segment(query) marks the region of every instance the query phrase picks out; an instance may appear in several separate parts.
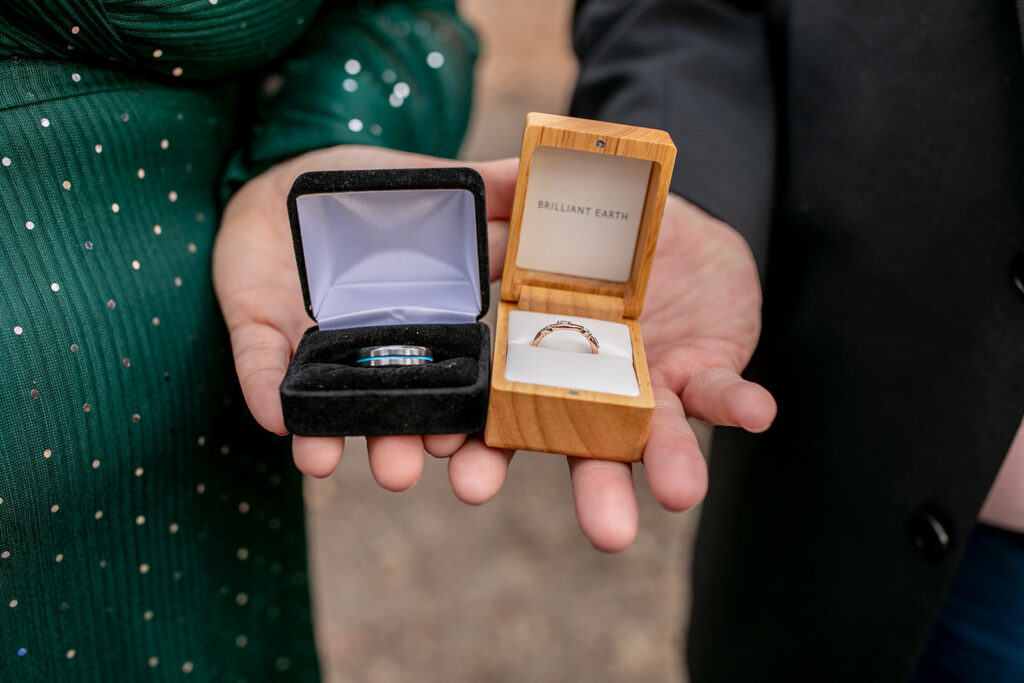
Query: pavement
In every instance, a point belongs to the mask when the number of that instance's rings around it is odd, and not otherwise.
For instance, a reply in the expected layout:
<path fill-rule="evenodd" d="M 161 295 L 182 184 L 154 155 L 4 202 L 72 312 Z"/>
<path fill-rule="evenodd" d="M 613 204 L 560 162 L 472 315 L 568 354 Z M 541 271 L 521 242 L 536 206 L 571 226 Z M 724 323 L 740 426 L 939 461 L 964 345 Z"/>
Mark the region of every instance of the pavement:
<path fill-rule="evenodd" d="M 446 463 L 428 456 L 422 480 L 411 490 L 397 495 L 380 489 L 371 478 L 362 439 L 350 439 L 340 468 L 328 479 L 306 481 L 316 632 L 325 680 L 332 683 L 480 682 L 686 683 L 681 651 L 689 605 L 689 568 L 698 512 L 675 514 L 664 511 L 651 497 L 640 465 L 633 470 L 639 497 L 640 534 L 624 553 L 609 556 L 593 549 L 577 529 L 564 457 L 522 452 L 513 461 L 506 486 L 492 502 L 476 508 L 457 501 L 447 484 Z M 480 33 L 484 51 L 478 66 L 474 115 L 461 158 L 482 159 L 519 155 L 524 115 L 529 111 L 566 112 L 576 69 L 568 36 L 572 5 L 568 0 L 521 0 L 504 4 L 490 0 L 462 0 L 459 8 Z"/>

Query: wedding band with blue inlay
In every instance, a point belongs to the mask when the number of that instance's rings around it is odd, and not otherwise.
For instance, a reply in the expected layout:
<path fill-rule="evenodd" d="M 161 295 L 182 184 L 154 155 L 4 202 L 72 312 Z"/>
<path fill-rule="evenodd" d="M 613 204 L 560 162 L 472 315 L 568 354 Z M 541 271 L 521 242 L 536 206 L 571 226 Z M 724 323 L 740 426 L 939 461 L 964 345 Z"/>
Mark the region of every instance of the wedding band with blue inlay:
<path fill-rule="evenodd" d="M 433 362 L 433 353 L 428 347 L 411 345 L 384 345 L 386 346 L 364 347 L 359 350 L 356 365 L 362 367 L 392 367 L 425 365 Z"/>

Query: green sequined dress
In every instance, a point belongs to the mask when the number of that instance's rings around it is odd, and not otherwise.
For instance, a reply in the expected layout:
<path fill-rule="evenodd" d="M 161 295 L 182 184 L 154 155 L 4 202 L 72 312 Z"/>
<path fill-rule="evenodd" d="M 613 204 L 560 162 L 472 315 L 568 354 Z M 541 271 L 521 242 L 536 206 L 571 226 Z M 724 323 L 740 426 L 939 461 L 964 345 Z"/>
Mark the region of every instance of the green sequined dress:
<path fill-rule="evenodd" d="M 317 0 L 32 0 L 0 6 L 0 681 L 315 680 L 319 677 L 312 635 L 300 477 L 291 464 L 287 440 L 267 435 L 252 421 L 238 393 L 227 339 L 211 288 L 210 254 L 223 200 L 244 180 L 280 160 L 311 149 L 343 143 L 373 144 L 444 156 L 454 156 L 467 121 L 476 40 L 448 2 L 324 2 Z"/>

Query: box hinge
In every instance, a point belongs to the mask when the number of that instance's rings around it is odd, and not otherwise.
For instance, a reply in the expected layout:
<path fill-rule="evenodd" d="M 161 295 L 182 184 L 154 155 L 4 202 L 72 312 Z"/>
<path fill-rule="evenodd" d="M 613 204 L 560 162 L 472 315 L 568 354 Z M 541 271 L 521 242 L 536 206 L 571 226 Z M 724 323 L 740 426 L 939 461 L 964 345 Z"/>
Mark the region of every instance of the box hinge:
<path fill-rule="evenodd" d="M 575 291 L 523 285 L 518 300 L 518 309 L 539 312 L 582 316 L 611 321 L 620 321 L 623 317 L 624 303 L 622 298 Z"/>

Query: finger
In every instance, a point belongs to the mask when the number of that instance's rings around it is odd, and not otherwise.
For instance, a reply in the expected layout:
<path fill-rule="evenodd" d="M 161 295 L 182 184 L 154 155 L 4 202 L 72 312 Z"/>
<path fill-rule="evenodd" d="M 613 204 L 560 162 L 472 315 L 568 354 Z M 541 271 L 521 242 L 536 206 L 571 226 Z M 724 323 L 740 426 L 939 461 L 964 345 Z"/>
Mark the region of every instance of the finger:
<path fill-rule="evenodd" d="M 697 372 L 687 383 L 682 395 L 682 403 L 687 414 L 712 425 L 733 426 L 755 433 L 763 432 L 772 424 L 777 412 L 777 406 L 771 394 L 760 385 L 743 379 L 734 371 L 725 367 L 710 367 Z"/>
<path fill-rule="evenodd" d="M 439 458 L 446 458 L 450 456 L 454 453 L 466 442 L 467 434 L 448 434 L 446 435 L 425 435 L 423 438 L 423 443 L 425 450 L 433 456 Z"/>
<path fill-rule="evenodd" d="M 678 396 L 666 387 L 655 386 L 654 393 L 656 403 L 644 456 L 644 463 L 650 489 L 655 499 L 665 508 L 675 511 L 688 509 L 698 504 L 706 495 L 708 484 L 707 466 L 696 437 L 686 420 L 682 404 Z"/>
<path fill-rule="evenodd" d="M 292 447 L 293 459 L 297 468 L 304 473 L 319 478 L 327 477 L 335 470 L 341 459 L 344 447 L 344 437 L 307 437 L 295 435 L 292 441 Z"/>
<path fill-rule="evenodd" d="M 499 160 L 484 162 L 472 162 L 467 165 L 478 171 L 484 180 L 487 200 L 487 220 L 509 219 L 511 212 L 518 171 L 518 158 L 513 157 Z"/>
<path fill-rule="evenodd" d="M 488 447 L 478 437 L 467 441 L 449 460 L 448 475 L 454 494 L 462 501 L 472 505 L 480 505 L 490 500 L 499 492 L 505 481 L 513 451 Z"/>
<path fill-rule="evenodd" d="M 508 221 L 498 221 L 490 220 L 488 224 L 489 273 L 490 279 L 493 282 L 501 277 L 505 259 L 508 240 L 509 226 Z"/>
<path fill-rule="evenodd" d="M 291 345 L 283 333 L 271 326 L 258 323 L 251 323 L 238 326 L 231 330 L 230 335 L 236 370 L 243 395 L 252 415 L 263 428 L 280 435 L 286 434 L 280 397 L 279 388 L 291 356 Z"/>
<path fill-rule="evenodd" d="M 419 436 L 389 436 L 385 437 L 366 437 L 371 471 L 378 484 L 385 489 L 396 492 L 407 490 L 415 485 L 421 477 L 424 463 L 423 439 Z"/>
<path fill-rule="evenodd" d="M 576 514 L 581 530 L 595 548 L 604 552 L 619 552 L 629 546 L 635 538 L 638 528 L 638 508 L 634 492 L 630 466 L 625 463 L 569 457 L 569 464 Z"/>

